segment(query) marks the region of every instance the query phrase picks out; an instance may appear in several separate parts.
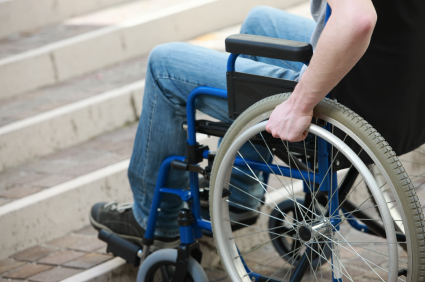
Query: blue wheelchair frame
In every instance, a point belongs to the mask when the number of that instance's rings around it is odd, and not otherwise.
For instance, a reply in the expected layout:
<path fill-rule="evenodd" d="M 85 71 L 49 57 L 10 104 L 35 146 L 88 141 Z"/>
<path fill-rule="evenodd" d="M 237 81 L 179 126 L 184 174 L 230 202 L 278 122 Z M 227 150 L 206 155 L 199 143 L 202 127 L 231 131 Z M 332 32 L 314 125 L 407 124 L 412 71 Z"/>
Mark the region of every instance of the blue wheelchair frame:
<path fill-rule="evenodd" d="M 170 156 L 163 161 L 160 167 L 147 227 L 144 237 L 149 240 L 154 240 L 154 233 L 163 192 L 178 195 L 185 203 L 192 202 L 191 209 L 194 220 L 193 224 L 189 226 L 179 226 L 181 244 L 192 244 L 198 239 L 202 237 L 202 230 L 212 231 L 211 222 L 201 218 L 200 197 L 198 177 L 198 173 L 189 171 L 190 189 L 182 188 L 166 188 L 165 184 L 169 170 L 173 161 L 179 161 L 183 162 L 186 158 L 185 156 Z M 269 173 L 281 173 L 285 176 L 294 178 L 304 180 L 304 193 L 311 193 L 316 185 L 311 185 L 313 188 L 309 188 L 306 183 L 306 179 L 313 180 L 314 183 L 320 185 L 320 191 L 328 191 L 329 207 L 329 215 L 338 214 L 339 206 L 339 198 L 336 172 L 328 173 L 332 162 L 331 157 L 331 146 L 324 140 L 318 137 L 318 153 L 317 157 L 318 165 L 318 171 L 314 173 L 291 168 L 281 167 L 271 164 L 265 164 L 254 160 L 242 159 L 236 156 L 235 163 L 236 166 L 246 166 L 246 162 L 253 169 L 263 172 L 266 184 Z M 222 98 L 227 98 L 227 90 L 208 87 L 198 87 L 191 92 L 187 101 L 187 131 L 188 135 L 187 144 L 193 146 L 197 145 L 195 125 L 195 101 L 201 95 L 207 95 Z M 368 233 L 369 228 L 355 220 L 353 216 L 349 214 L 347 222 L 356 230 Z M 227 71 L 235 71 L 235 64 L 239 54 L 230 54 L 227 65 Z M 336 230 L 340 230 L 340 226 L 341 219 L 337 218 L 331 218 L 330 221 Z M 260 275 L 256 273 L 252 273 L 245 263 L 245 267 L 250 277 L 259 282 Z M 325 25 L 329 18 L 331 13 L 329 5 L 327 5 Z M 202 154 L 204 159 L 208 159 L 209 150 L 205 150 Z M 333 282 L 339 282 L 343 280 L 333 277 Z M 324 127 L 330 131 L 332 126 L 328 124 Z"/>

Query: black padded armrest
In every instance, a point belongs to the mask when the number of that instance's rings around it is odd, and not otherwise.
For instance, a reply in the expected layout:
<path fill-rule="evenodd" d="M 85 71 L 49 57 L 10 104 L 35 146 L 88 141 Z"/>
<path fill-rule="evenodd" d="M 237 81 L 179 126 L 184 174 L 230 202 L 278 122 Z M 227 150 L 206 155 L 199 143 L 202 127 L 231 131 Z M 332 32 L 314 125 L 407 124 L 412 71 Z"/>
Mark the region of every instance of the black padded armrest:
<path fill-rule="evenodd" d="M 225 43 L 227 52 L 236 54 L 240 54 L 257 56 L 292 61 L 304 62 L 310 60 L 313 54 L 313 47 L 308 43 L 289 40 L 253 35 L 245 34 L 235 34 L 226 38 Z"/>

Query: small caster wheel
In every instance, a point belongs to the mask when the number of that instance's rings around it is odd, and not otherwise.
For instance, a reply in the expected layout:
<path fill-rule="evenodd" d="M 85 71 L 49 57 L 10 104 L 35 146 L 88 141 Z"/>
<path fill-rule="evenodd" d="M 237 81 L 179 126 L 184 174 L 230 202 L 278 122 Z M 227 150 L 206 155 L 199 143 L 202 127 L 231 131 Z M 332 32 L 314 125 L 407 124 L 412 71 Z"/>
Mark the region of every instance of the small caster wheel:
<path fill-rule="evenodd" d="M 177 250 L 171 249 L 163 249 L 150 254 L 142 264 L 139 269 L 137 278 L 137 282 L 154 282 L 158 281 L 163 282 L 171 282 L 175 271 L 176 266 L 177 254 Z M 209 281 L 207 276 L 200 264 L 194 259 L 190 256 L 189 260 L 187 274 L 182 282 L 207 282 Z"/>

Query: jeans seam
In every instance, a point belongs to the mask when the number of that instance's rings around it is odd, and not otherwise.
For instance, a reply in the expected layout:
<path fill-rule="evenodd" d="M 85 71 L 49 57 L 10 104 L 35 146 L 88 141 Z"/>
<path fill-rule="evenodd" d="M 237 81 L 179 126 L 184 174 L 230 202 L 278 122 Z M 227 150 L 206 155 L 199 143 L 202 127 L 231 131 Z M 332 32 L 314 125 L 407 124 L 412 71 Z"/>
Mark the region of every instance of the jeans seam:
<path fill-rule="evenodd" d="M 145 150 L 145 159 L 144 170 L 142 173 L 143 188 L 144 194 L 146 194 L 144 190 L 145 190 L 146 185 L 144 176 L 146 172 L 148 155 L 149 151 L 148 149 L 150 145 L 150 141 L 152 132 L 154 116 L 156 111 L 157 101 L 157 95 L 156 91 L 157 91 L 156 83 L 154 83 L 154 96 L 155 98 L 153 102 L 152 113 L 149 118 L 149 133 L 147 137 L 147 144 Z"/>

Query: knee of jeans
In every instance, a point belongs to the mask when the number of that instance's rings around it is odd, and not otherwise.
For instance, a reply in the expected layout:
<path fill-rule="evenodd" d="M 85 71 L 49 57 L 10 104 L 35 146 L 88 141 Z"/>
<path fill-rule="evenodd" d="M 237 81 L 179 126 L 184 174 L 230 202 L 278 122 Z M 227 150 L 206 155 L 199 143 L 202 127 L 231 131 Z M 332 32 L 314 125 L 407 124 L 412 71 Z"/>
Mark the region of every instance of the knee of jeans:
<path fill-rule="evenodd" d="M 267 16 L 273 9 L 273 8 L 266 6 L 258 6 L 251 9 L 243 24 L 241 29 L 241 33 L 246 33 L 250 34 L 256 32 L 251 32 L 260 26 L 264 25 L 264 21 L 267 20 L 268 16 Z"/>
<path fill-rule="evenodd" d="M 149 55 L 148 62 L 148 63 L 157 62 L 163 60 L 164 58 L 168 58 L 171 56 L 178 55 L 179 52 L 187 47 L 187 43 L 177 42 L 171 42 L 173 43 L 169 43 L 158 45 L 153 48 Z"/>
<path fill-rule="evenodd" d="M 177 42 L 168 43 L 159 45 L 153 48 L 149 55 L 148 60 L 148 64 L 147 66 L 148 70 L 152 75 L 155 80 L 157 75 L 162 75 L 167 72 L 168 64 L 169 59 L 175 56 L 180 56 L 179 54 L 187 48 L 187 43 Z"/>

